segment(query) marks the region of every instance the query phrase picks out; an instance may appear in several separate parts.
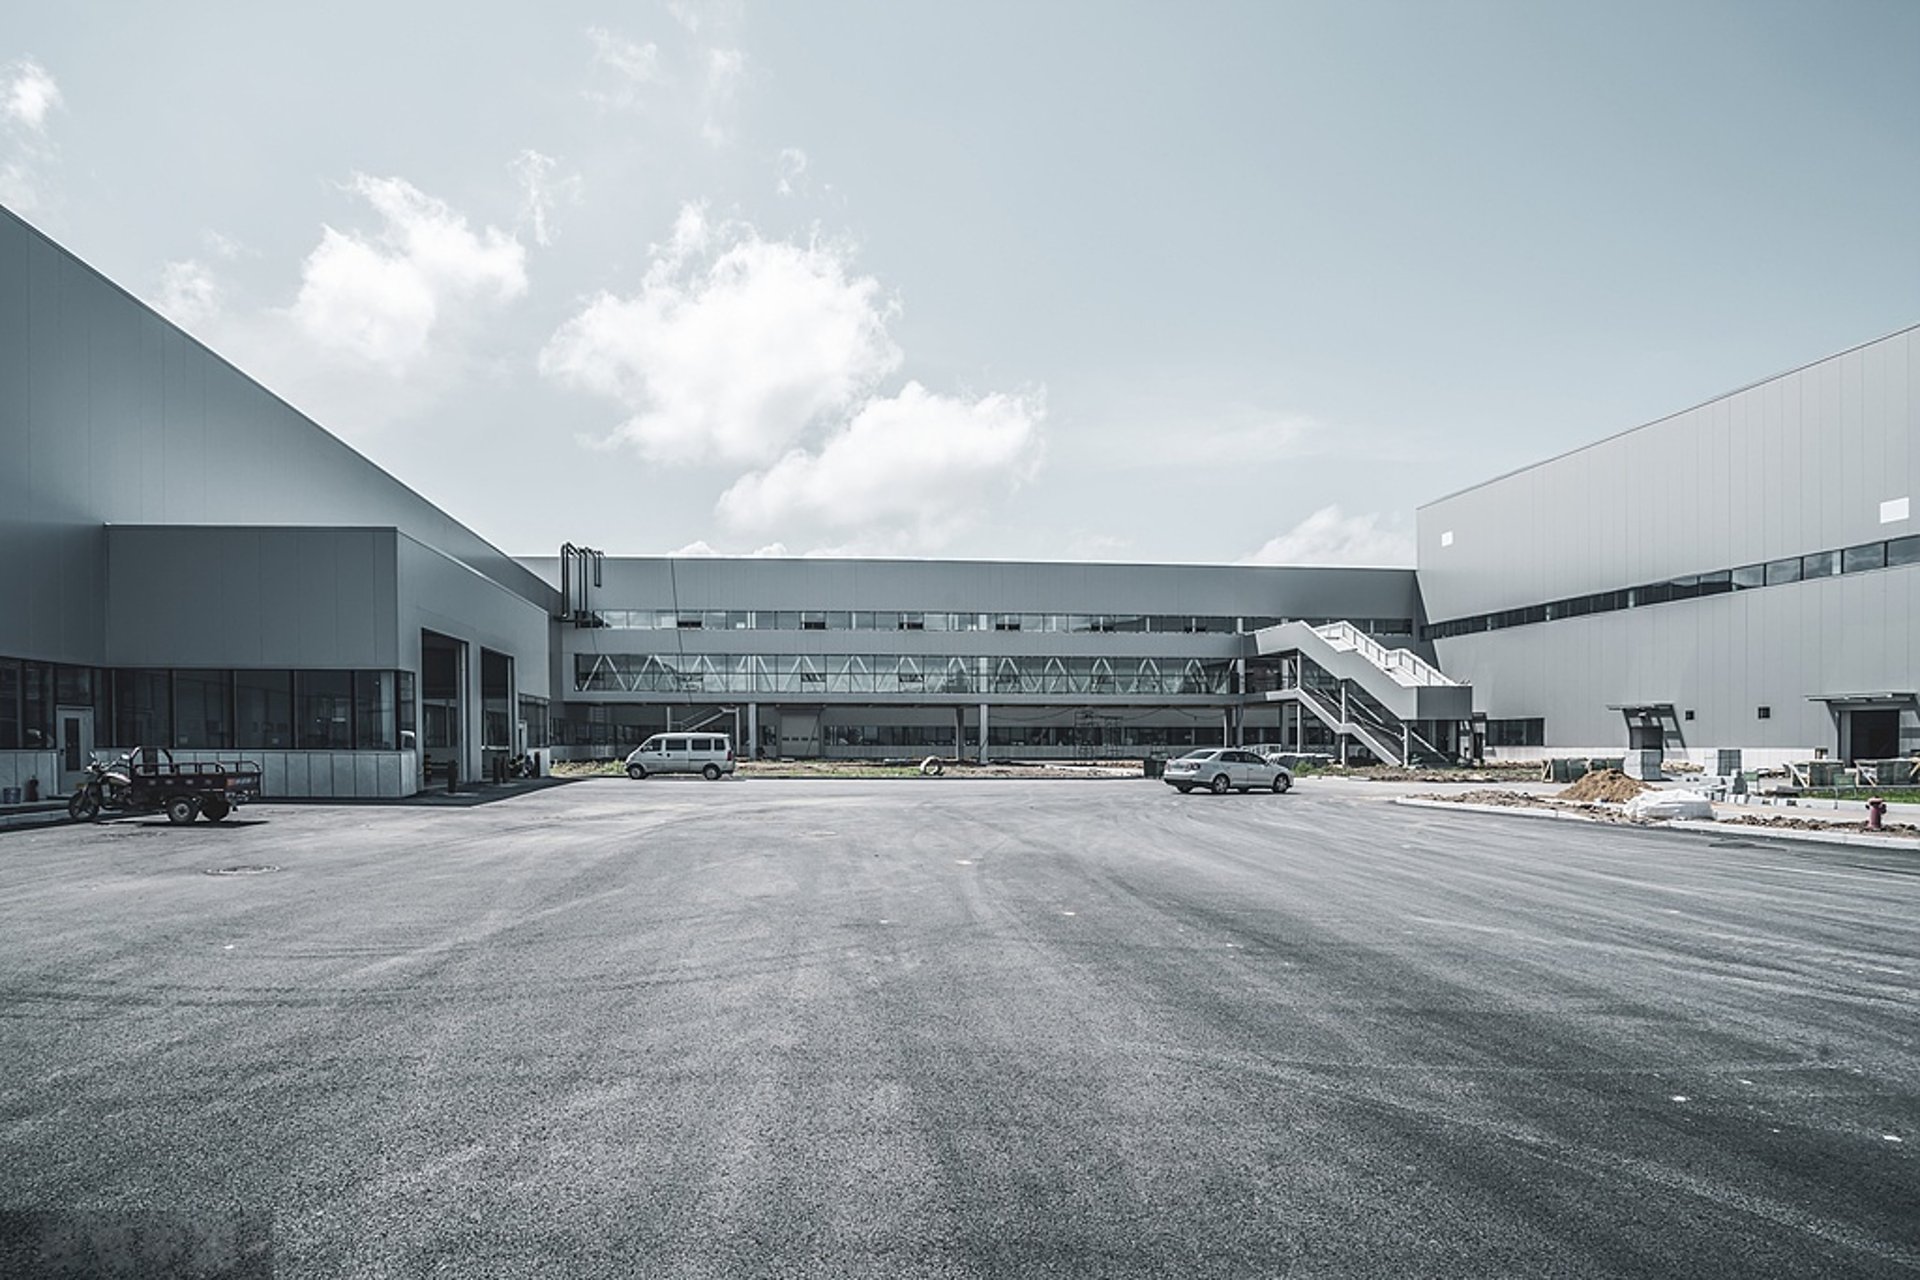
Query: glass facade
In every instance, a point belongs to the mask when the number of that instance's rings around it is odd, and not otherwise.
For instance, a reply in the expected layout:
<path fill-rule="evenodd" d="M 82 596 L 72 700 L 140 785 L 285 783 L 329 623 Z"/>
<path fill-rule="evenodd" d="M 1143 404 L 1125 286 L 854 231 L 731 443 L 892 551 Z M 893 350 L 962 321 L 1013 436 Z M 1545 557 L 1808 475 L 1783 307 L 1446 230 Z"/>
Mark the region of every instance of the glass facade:
<path fill-rule="evenodd" d="M 53 748 L 55 707 L 92 708 L 95 743 L 103 747 L 161 746 L 195 750 L 271 749 L 390 750 L 410 744 L 414 715 L 414 673 L 387 671 L 96 669 L 0 658 L 0 750 L 44 750 Z"/>
<path fill-rule="evenodd" d="M 1245 633 L 1294 620 L 1321 626 L 1340 619 L 1185 615 L 948 612 L 944 611 L 676 610 L 646 609 L 614 609 L 597 611 L 607 627 L 634 630 L 748 630 L 888 632 L 895 631 L 963 632 L 982 631 L 1081 634 L 1224 634 Z M 1415 627 L 1411 618 L 1357 618 L 1349 620 L 1369 635 L 1412 636 Z"/>
<path fill-rule="evenodd" d="M 819 694 L 969 694 L 992 693 L 1091 696 L 1221 696 L 1235 694 L 1233 661 L 1142 657 L 1005 657 L 875 654 L 807 655 L 765 655 L 575 654 L 575 690 L 612 693 Z"/>

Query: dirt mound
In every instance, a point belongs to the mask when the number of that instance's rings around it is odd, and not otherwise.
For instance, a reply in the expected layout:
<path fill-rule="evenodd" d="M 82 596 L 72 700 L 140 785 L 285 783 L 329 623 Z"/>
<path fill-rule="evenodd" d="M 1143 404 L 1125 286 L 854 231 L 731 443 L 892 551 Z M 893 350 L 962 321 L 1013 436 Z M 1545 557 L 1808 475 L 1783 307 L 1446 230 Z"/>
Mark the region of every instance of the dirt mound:
<path fill-rule="evenodd" d="M 1417 799 L 1489 806 L 1523 808 L 1542 808 L 1553 807 L 1549 801 L 1527 794 L 1491 789 L 1477 789 L 1458 793 L 1420 795 L 1411 798 Z"/>
<path fill-rule="evenodd" d="M 1587 773 L 1570 786 L 1558 793 L 1560 799 L 1588 803 L 1624 803 L 1647 789 L 1646 785 L 1627 776 L 1619 770 L 1607 769 Z"/>

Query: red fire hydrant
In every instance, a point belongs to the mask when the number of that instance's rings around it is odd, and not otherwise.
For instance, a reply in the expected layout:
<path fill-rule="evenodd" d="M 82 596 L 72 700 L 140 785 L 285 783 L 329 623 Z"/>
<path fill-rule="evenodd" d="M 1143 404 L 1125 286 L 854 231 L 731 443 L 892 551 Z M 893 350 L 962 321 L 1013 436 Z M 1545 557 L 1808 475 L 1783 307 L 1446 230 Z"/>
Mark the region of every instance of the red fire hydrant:
<path fill-rule="evenodd" d="M 1867 829 L 1871 831 L 1883 831 L 1882 821 L 1887 807 L 1886 801 L 1878 797 L 1872 797 L 1866 803 L 1866 808 L 1868 812 Z"/>

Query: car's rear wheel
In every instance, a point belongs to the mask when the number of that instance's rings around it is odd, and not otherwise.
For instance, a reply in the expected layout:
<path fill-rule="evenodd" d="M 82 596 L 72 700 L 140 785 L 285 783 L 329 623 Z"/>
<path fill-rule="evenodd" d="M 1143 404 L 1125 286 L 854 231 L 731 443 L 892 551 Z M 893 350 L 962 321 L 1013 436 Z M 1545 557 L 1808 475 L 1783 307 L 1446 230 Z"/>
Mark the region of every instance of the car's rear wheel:
<path fill-rule="evenodd" d="M 627 774 L 631 779 L 636 781 L 643 780 L 647 775 L 647 771 L 643 765 L 636 763 L 627 765 Z"/>
<path fill-rule="evenodd" d="M 1226 774 L 1218 774 L 1213 779 L 1211 785 L 1212 792 L 1217 795 L 1225 795 L 1231 788 L 1230 780 Z"/>
<path fill-rule="evenodd" d="M 177 796 L 168 800 L 165 806 L 165 812 L 169 821 L 176 824 L 190 824 L 198 814 L 199 804 L 194 798 L 186 796 Z"/>
<path fill-rule="evenodd" d="M 702 770 L 702 776 L 709 781 L 717 781 L 721 776 L 721 771 L 717 765 L 709 763 Z"/>
<path fill-rule="evenodd" d="M 1274 794 L 1283 794 L 1289 790 L 1291 784 L 1291 780 L 1286 773 L 1278 773 L 1272 781 L 1271 788 Z"/>

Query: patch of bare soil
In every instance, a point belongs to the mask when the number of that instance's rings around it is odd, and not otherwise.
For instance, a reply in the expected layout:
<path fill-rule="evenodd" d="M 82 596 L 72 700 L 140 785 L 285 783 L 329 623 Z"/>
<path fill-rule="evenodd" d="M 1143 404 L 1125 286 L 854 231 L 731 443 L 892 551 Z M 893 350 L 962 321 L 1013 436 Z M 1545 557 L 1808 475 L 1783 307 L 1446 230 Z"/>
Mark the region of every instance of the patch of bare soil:
<path fill-rule="evenodd" d="M 1483 789 L 1451 794 L 1427 794 L 1411 798 L 1495 807 L 1530 809 L 1548 809 L 1574 812 L 1596 821 L 1621 824 L 1650 825 L 1648 820 L 1633 817 L 1620 809 L 1604 803 L 1585 802 L 1506 791 Z"/>
<path fill-rule="evenodd" d="M 1647 785 L 1629 777 L 1618 770 L 1607 769 L 1588 773 L 1557 794 L 1557 798 L 1582 803 L 1624 803 L 1648 789 Z"/>
<path fill-rule="evenodd" d="M 1888 823 L 1878 832 L 1870 831 L 1864 821 L 1834 822 L 1804 818 L 1768 815 L 1740 815 L 1731 817 L 1723 816 L 1717 820 L 1723 825 L 1740 825 L 1808 831 L 1832 831 L 1862 834 L 1883 834 L 1907 837 L 1920 837 L 1920 828 L 1910 824 Z"/>

